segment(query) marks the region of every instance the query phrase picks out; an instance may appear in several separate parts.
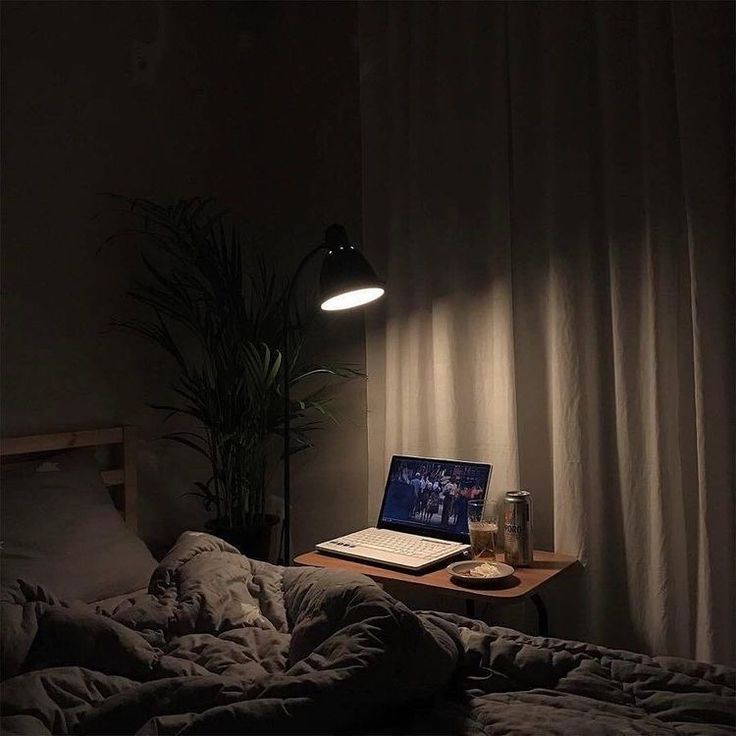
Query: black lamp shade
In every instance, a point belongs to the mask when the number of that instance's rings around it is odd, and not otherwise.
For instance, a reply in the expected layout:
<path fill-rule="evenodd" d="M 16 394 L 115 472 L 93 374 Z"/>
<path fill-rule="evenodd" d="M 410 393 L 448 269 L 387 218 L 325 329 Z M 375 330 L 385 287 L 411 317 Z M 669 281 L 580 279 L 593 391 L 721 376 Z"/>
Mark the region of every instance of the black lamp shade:
<path fill-rule="evenodd" d="M 328 249 L 322 265 L 320 277 L 320 300 L 321 308 L 326 311 L 334 311 L 356 307 L 374 300 L 383 295 L 384 287 L 371 266 L 357 248 L 349 243 L 344 228 L 338 225 L 334 225 L 326 230 L 325 243 Z"/>

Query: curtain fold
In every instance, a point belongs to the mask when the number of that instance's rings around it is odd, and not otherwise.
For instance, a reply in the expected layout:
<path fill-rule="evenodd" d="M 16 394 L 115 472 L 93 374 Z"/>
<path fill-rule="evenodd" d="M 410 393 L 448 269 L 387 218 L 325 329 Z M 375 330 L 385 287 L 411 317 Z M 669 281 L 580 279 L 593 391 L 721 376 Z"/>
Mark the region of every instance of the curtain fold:
<path fill-rule="evenodd" d="M 728 3 L 365 3 L 360 8 L 361 95 L 364 174 L 364 244 L 388 282 L 387 297 L 367 323 L 368 406 L 371 508 L 376 509 L 388 458 L 396 452 L 490 460 L 494 465 L 492 496 L 523 486 L 534 493 L 536 545 L 579 555 L 586 565 L 578 636 L 613 645 L 716 661 L 736 661 L 732 605 L 736 597 L 736 513 L 735 498 L 736 340 L 734 232 L 734 10 Z"/>

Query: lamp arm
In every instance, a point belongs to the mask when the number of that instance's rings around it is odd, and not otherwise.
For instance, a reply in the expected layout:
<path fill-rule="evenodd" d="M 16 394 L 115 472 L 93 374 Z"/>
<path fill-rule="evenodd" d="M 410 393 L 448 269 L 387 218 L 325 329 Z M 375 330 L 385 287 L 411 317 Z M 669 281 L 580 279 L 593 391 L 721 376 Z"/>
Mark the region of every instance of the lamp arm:
<path fill-rule="evenodd" d="M 291 512 L 290 487 L 290 375 L 291 371 L 289 349 L 290 315 L 295 286 L 305 267 L 310 260 L 321 251 L 328 250 L 328 246 L 324 242 L 311 250 L 304 256 L 298 265 L 293 276 L 288 285 L 283 306 L 283 319 L 282 370 L 283 384 L 282 389 L 284 402 L 283 441 L 283 481 L 284 515 L 280 539 L 278 560 L 280 564 L 289 565 L 291 560 L 290 520 Z"/>

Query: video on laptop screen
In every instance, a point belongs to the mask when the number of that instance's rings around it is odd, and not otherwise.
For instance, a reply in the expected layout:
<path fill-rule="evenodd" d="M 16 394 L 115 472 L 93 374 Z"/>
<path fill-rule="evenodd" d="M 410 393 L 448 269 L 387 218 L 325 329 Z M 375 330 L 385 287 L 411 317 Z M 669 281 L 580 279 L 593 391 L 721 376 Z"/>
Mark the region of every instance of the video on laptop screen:
<path fill-rule="evenodd" d="M 428 532 L 432 531 L 443 532 L 442 536 L 463 537 L 468 535 L 467 513 L 468 501 L 472 499 L 484 499 L 492 467 L 488 464 L 461 461 L 394 456 L 389 471 L 379 522 L 379 526 L 400 527 L 407 531 Z"/>

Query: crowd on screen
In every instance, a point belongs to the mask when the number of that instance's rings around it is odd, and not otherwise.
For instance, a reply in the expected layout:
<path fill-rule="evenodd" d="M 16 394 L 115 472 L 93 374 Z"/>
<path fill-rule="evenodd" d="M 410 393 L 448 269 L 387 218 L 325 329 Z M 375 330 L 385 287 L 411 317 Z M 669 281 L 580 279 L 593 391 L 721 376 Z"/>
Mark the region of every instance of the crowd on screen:
<path fill-rule="evenodd" d="M 444 465 L 417 468 L 415 463 L 406 462 L 400 465 L 396 470 L 392 479 L 394 488 L 399 484 L 404 488 L 399 492 L 404 503 L 404 518 L 415 522 L 437 524 L 447 527 L 467 528 L 468 500 L 483 496 L 483 490 L 474 478 L 462 475 L 462 466 L 453 470 Z"/>

